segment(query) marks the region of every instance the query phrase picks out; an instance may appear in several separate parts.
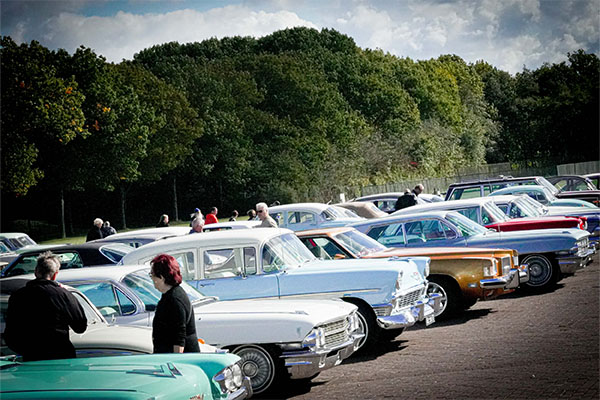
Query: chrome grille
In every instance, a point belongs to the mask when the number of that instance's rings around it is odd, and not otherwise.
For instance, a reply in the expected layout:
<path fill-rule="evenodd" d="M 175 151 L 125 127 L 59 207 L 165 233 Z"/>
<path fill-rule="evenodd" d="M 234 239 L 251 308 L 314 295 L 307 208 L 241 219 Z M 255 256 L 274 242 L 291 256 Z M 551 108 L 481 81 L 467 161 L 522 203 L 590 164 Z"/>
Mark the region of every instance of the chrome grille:
<path fill-rule="evenodd" d="M 348 322 L 346 318 L 341 320 L 335 321 L 321 326 L 325 333 L 325 348 L 331 348 L 344 343 L 349 340 L 348 331 Z"/>
<path fill-rule="evenodd" d="M 400 296 L 397 300 L 397 308 L 404 308 L 412 305 L 416 303 L 422 296 L 424 289 L 419 289 L 402 296 Z"/>
<path fill-rule="evenodd" d="M 577 254 L 579 255 L 584 254 L 584 252 L 588 249 L 589 245 L 589 238 L 587 237 L 584 238 L 577 241 Z"/>

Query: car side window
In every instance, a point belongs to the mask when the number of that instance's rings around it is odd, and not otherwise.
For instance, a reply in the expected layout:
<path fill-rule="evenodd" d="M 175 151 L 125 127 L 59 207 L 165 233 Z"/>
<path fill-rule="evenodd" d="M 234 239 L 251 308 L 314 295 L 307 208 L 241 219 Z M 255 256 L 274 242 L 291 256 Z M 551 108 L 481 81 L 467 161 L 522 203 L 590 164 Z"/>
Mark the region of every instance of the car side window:
<path fill-rule="evenodd" d="M 175 258 L 179 265 L 183 280 L 191 280 L 195 279 L 195 272 L 194 251 L 184 251 L 186 252 L 170 254 Z"/>
<path fill-rule="evenodd" d="M 559 190 L 563 190 L 567 185 L 567 180 L 563 179 L 560 180 L 553 184 Z"/>
<path fill-rule="evenodd" d="M 115 289 L 113 285 L 107 282 L 97 282 L 78 285 L 72 285 L 81 291 L 99 310 L 104 315 L 109 315 L 113 314 L 122 315 L 128 315 L 135 312 L 135 305 L 120 291 Z"/>
<path fill-rule="evenodd" d="M 302 241 L 316 257 L 327 260 L 334 259 L 343 259 L 347 257 L 343 250 L 336 244 L 327 238 L 318 237 L 316 238 L 301 238 Z"/>
<path fill-rule="evenodd" d="M 457 210 L 459 213 L 470 219 L 475 222 L 479 223 L 478 214 L 478 207 L 472 207 L 464 209 L 460 210 Z"/>
<path fill-rule="evenodd" d="M 26 256 L 18 260 L 12 265 L 10 270 L 7 271 L 6 276 L 14 276 L 32 273 L 35 271 L 37 260 L 37 256 L 31 255 L 33 256 Z"/>
<path fill-rule="evenodd" d="M 283 213 L 281 212 L 277 212 L 273 213 L 269 212 L 269 215 L 277 222 L 278 226 L 282 226 L 283 217 Z"/>
<path fill-rule="evenodd" d="M 256 251 L 254 247 L 246 247 L 243 249 L 244 257 L 244 266 L 246 275 L 255 275 L 257 272 L 257 266 Z"/>
<path fill-rule="evenodd" d="M 367 235 L 376 240 L 382 244 L 387 245 L 404 245 L 405 242 L 402 223 L 396 223 L 385 226 L 378 226 L 373 228 L 367 232 Z"/>
<path fill-rule="evenodd" d="M 58 256 L 61 265 L 60 269 L 82 268 L 84 265 L 79 254 L 76 252 L 68 252 L 66 253 L 55 254 Z"/>
<path fill-rule="evenodd" d="M 297 224 L 316 224 L 316 217 L 314 213 L 308 212 L 297 211 L 295 212 L 290 212 L 288 216 L 288 224 L 292 225 Z"/>
<path fill-rule="evenodd" d="M 465 199 L 481 197 L 481 190 L 480 186 L 475 186 L 477 187 L 463 188 L 465 189 L 455 191 L 452 195 L 451 200 Z"/>
<path fill-rule="evenodd" d="M 227 249 L 204 250 L 204 279 L 227 278 L 241 275 L 242 269 L 241 260 L 236 255 L 236 253 L 233 248 Z"/>
<path fill-rule="evenodd" d="M 425 241 L 445 240 L 446 238 L 442 224 L 437 220 L 433 219 L 434 220 L 428 220 L 422 221 L 421 227 L 422 231 L 422 236 Z"/>
<path fill-rule="evenodd" d="M 506 204 L 497 204 L 497 205 L 504 213 L 508 215 L 508 205 Z M 512 213 L 512 208 L 511 210 L 511 215 Z"/>
<path fill-rule="evenodd" d="M 440 224 L 444 233 L 446 239 L 456 239 L 457 237 L 457 235 L 455 231 L 449 226 L 445 223 L 441 221 L 438 221 Z"/>

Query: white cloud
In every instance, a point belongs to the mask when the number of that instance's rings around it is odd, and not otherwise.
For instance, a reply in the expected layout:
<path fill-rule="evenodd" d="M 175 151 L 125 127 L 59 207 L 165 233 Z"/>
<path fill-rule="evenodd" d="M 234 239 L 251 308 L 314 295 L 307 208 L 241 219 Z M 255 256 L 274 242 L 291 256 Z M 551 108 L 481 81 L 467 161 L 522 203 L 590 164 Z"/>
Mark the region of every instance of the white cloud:
<path fill-rule="evenodd" d="M 108 61 L 118 62 L 122 59 L 131 59 L 134 53 L 153 45 L 174 41 L 182 43 L 200 41 L 213 37 L 221 38 L 227 36 L 249 36 L 260 37 L 282 29 L 298 26 L 316 27 L 315 25 L 298 17 L 295 13 L 287 11 L 269 13 L 262 11 L 254 11 L 242 6 L 228 6 L 203 12 L 188 9 L 175 11 L 163 14 L 135 14 L 120 12 L 111 17 L 88 17 L 71 13 L 62 13 L 55 17 L 49 19 L 43 44 L 53 47 L 63 47 L 71 51 L 82 45 L 93 49 L 106 57 Z"/>

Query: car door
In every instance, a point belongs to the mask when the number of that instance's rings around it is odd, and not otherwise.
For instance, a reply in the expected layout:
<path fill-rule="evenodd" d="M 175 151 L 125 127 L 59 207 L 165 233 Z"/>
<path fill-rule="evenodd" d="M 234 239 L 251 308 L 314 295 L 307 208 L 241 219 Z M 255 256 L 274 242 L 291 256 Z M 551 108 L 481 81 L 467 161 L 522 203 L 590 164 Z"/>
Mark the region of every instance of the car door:
<path fill-rule="evenodd" d="M 255 247 L 247 245 L 227 246 L 200 248 L 200 256 L 201 274 L 196 280 L 188 282 L 204 294 L 208 296 L 216 296 L 223 300 L 230 300 L 254 298 L 279 298 L 279 291 L 277 274 L 279 273 L 278 269 L 266 271 L 260 269 L 260 258 Z"/>
<path fill-rule="evenodd" d="M 372 238 L 376 240 L 380 243 L 386 246 L 391 247 L 405 247 L 406 243 L 404 231 L 402 222 L 397 222 L 383 225 L 375 225 L 368 228 L 365 233 Z"/>
<path fill-rule="evenodd" d="M 109 281 L 95 281 L 79 282 L 75 281 L 66 283 L 76 288 L 86 296 L 96 307 L 105 318 L 110 322 L 129 324 L 135 319 L 145 319 L 146 312 L 129 296 Z"/>
<path fill-rule="evenodd" d="M 319 225 L 320 218 L 315 212 L 307 211 L 288 211 L 287 214 L 286 227 L 294 231 L 298 231 L 312 229 L 317 228 Z"/>
<path fill-rule="evenodd" d="M 453 247 L 458 246 L 465 246 L 466 242 L 456 231 L 442 221 L 435 218 L 405 222 L 404 227 L 407 242 L 406 247 L 432 247 L 449 246 Z"/>

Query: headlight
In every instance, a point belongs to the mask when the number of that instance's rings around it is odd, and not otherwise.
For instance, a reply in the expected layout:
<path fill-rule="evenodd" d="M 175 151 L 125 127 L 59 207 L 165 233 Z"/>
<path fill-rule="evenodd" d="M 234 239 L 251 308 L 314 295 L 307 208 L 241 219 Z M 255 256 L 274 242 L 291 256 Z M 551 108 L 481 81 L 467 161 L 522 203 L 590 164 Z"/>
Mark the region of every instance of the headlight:
<path fill-rule="evenodd" d="M 518 255 L 515 251 L 515 255 L 513 257 L 513 264 L 516 269 L 519 265 L 519 260 Z"/>
<path fill-rule="evenodd" d="M 348 316 L 348 325 L 347 330 L 348 334 L 351 334 L 359 329 L 359 321 L 356 312 L 354 312 Z"/>
<path fill-rule="evenodd" d="M 314 328 L 305 338 L 303 341 L 303 346 L 311 348 L 313 351 L 317 349 L 325 346 L 325 334 L 323 328 Z"/>
<path fill-rule="evenodd" d="M 396 291 L 400 290 L 403 276 L 403 271 L 400 271 L 398 274 L 395 287 Z"/>
<path fill-rule="evenodd" d="M 494 276 L 498 274 L 497 262 L 494 258 L 490 260 L 491 265 L 485 266 L 484 265 L 483 271 L 483 275 L 486 276 Z"/>
<path fill-rule="evenodd" d="M 243 379 L 243 375 L 242 370 L 240 365 L 241 361 L 225 368 L 212 378 L 219 383 L 222 392 L 225 393 L 234 392 L 242 386 Z"/>

